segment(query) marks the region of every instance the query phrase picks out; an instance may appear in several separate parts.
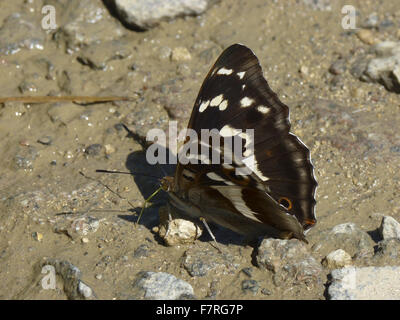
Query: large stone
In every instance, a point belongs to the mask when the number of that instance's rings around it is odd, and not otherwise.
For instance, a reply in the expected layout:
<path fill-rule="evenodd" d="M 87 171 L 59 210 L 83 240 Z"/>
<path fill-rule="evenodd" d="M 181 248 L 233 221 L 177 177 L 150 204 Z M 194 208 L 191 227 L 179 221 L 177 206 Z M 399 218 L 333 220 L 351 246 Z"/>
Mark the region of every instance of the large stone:
<path fill-rule="evenodd" d="M 373 47 L 378 57 L 370 60 L 368 64 L 364 73 L 366 77 L 362 79 L 369 81 L 382 83 L 388 90 L 393 92 L 400 93 L 400 42 L 385 41 L 378 44 Z"/>
<path fill-rule="evenodd" d="M 108 41 L 115 40 L 123 36 L 126 32 L 122 25 L 116 19 L 112 17 L 107 9 L 101 1 L 93 0 L 71 0 L 67 1 L 51 0 L 46 0 L 45 3 L 55 7 L 57 14 L 57 23 L 60 27 L 55 37 L 60 43 L 65 43 L 68 50 L 75 51 L 87 45 L 104 41 Z"/>
<path fill-rule="evenodd" d="M 126 42 L 119 40 L 111 40 L 113 41 L 108 41 L 96 43 L 86 47 L 80 52 L 78 59 L 81 63 L 85 64 L 96 70 L 106 70 L 109 62 L 115 60 L 123 59 L 128 57 L 131 53 L 130 44 Z"/>
<path fill-rule="evenodd" d="M 400 239 L 396 238 L 391 238 L 384 240 L 380 241 L 376 247 L 375 254 L 370 261 L 371 264 L 377 266 L 383 266 L 381 265 L 389 266 L 389 265 L 393 266 L 400 265 Z"/>
<path fill-rule="evenodd" d="M 43 50 L 46 37 L 45 31 L 41 27 L 40 21 L 33 21 L 30 16 L 20 13 L 15 13 L 6 18 L 0 30 L 0 54 L 13 54 L 24 48 L 27 49 L 38 49 Z"/>
<path fill-rule="evenodd" d="M 172 275 L 168 273 L 162 272 L 140 272 L 137 279 L 134 284 L 134 288 L 140 291 L 138 298 L 141 298 L 155 300 L 173 300 L 184 299 L 182 298 L 193 296 L 194 292 L 192 286 L 184 280 L 179 279 Z"/>
<path fill-rule="evenodd" d="M 327 230 L 319 232 L 320 233 L 314 235 L 314 237 L 309 239 L 311 242 L 315 243 L 312 248 L 314 253 L 320 255 L 321 258 L 326 257 L 331 252 L 338 249 L 342 249 L 348 253 L 353 257 L 357 257 L 372 256 L 374 252 L 373 248 L 375 243 L 368 234 L 353 223 L 344 223 Z"/>
<path fill-rule="evenodd" d="M 277 286 L 281 286 L 304 283 L 308 286 L 316 284 L 321 284 L 322 280 L 322 267 L 312 256 L 304 243 L 296 239 L 287 240 L 273 239 L 264 239 L 258 249 L 258 253 L 256 257 L 256 262 L 259 267 L 273 272 L 273 278 L 274 282 Z"/>
<path fill-rule="evenodd" d="M 332 278 L 332 281 L 328 289 L 328 294 L 331 300 L 373 300 L 377 299 L 384 300 L 392 299 L 399 300 L 400 298 L 400 269 L 399 265 L 394 267 L 366 267 L 360 268 L 348 267 L 346 268 L 333 270 L 331 274 Z"/>
<path fill-rule="evenodd" d="M 340 268 L 351 265 L 352 261 L 351 257 L 348 253 L 341 249 L 336 249 L 338 250 L 333 251 L 327 255 L 323 261 L 323 264 L 326 268 L 331 269 L 335 269 Z"/>
<path fill-rule="evenodd" d="M 63 281 L 63 289 L 68 298 L 72 300 L 79 300 L 83 299 L 88 300 L 93 300 L 97 298 L 92 288 L 90 287 L 81 280 L 82 273 L 77 267 L 68 261 L 50 258 L 39 264 L 41 266 L 40 271 L 43 273 L 55 272 Z M 42 277 L 42 286 L 46 285 Z"/>
<path fill-rule="evenodd" d="M 379 232 L 381 236 L 384 240 L 392 238 L 395 238 L 400 239 L 400 223 L 393 218 L 389 216 L 383 216 L 381 224 L 379 228 Z"/>
<path fill-rule="evenodd" d="M 71 217 L 67 216 L 59 219 L 54 227 L 54 232 L 58 233 L 62 233 L 68 235 L 72 239 L 76 240 L 88 235 L 97 231 L 100 225 L 100 221 L 96 218 L 89 216 L 84 215 L 79 217 Z"/>
<path fill-rule="evenodd" d="M 182 265 L 192 277 L 200 277 L 205 276 L 211 274 L 218 275 L 233 274 L 239 266 L 238 260 L 236 262 L 235 256 L 225 253 L 219 252 L 214 248 L 207 244 L 207 246 L 196 246 L 189 249 L 184 253 L 182 260 Z"/>
<path fill-rule="evenodd" d="M 122 21 L 134 28 L 144 29 L 148 29 L 157 25 L 164 20 L 169 20 L 179 16 L 192 15 L 198 15 L 202 13 L 207 9 L 209 1 L 207 0 L 170 0 L 166 1 L 150 0 L 114 0 L 115 7 Z"/>

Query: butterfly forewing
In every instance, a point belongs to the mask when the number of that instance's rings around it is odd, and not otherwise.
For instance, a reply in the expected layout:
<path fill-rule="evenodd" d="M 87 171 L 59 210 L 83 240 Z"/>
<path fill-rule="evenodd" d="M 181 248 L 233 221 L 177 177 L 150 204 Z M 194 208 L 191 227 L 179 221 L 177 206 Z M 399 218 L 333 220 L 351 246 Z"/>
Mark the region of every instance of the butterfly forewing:
<path fill-rule="evenodd" d="M 256 129 L 256 123 L 265 134 L 271 134 L 265 138 L 276 136 L 289 131 L 288 112 L 288 107 L 279 101 L 276 95 L 270 88 L 264 77 L 258 60 L 251 50 L 244 46 L 235 44 L 225 50 L 218 59 L 208 74 L 202 85 L 195 103 L 188 127 L 200 132 L 201 129 L 221 129 L 226 125 L 241 129 Z"/>
<path fill-rule="evenodd" d="M 220 162 L 224 162 L 226 156 L 224 152 L 224 137 L 239 136 L 245 146 L 250 136 L 238 134 L 252 128 L 254 133 L 252 144 L 253 148 L 251 172 L 247 175 L 237 174 L 236 169 L 248 166 L 246 161 L 233 157 L 233 161 L 227 165 L 223 163 L 211 164 L 209 162 L 214 146 L 207 141 L 201 141 L 202 146 L 208 145 L 208 149 L 203 149 L 202 159 L 208 158 L 208 162 L 200 164 L 178 164 L 175 179 L 179 189 L 187 192 L 191 188 L 199 187 L 212 189 L 229 201 L 229 195 L 235 195 L 235 206 L 236 214 L 247 216 L 266 224 L 276 227 L 283 224 L 291 225 L 297 223 L 285 217 L 286 212 L 297 219 L 305 230 L 315 223 L 314 208 L 315 203 L 314 196 L 316 185 L 308 148 L 295 136 L 290 133 L 289 108 L 281 102 L 265 80 L 258 60 L 251 50 L 242 45 L 235 44 L 225 50 L 217 60 L 204 81 L 195 103 L 189 123 L 188 128 L 193 129 L 200 138 L 202 129 L 217 129 L 220 134 L 220 146 L 218 150 Z M 268 210 L 272 204 L 286 210 Z M 281 230 L 286 230 L 284 225 Z"/>

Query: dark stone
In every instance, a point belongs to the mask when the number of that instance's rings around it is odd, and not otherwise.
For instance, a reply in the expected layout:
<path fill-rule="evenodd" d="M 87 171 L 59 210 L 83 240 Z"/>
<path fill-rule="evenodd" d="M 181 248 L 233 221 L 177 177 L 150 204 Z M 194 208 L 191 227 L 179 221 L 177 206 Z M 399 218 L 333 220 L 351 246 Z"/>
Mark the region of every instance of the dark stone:
<path fill-rule="evenodd" d="M 267 270 L 273 273 L 273 280 L 276 286 L 290 286 L 294 284 L 299 284 L 303 283 L 309 286 L 322 284 L 322 269 L 321 264 L 314 259 L 304 243 L 296 239 L 287 240 L 273 239 L 264 239 L 258 249 L 256 260 L 257 265 L 262 269 Z"/>
<path fill-rule="evenodd" d="M 95 156 L 99 155 L 103 147 L 101 144 L 92 144 L 85 149 L 85 153 L 90 156 Z"/>
<path fill-rule="evenodd" d="M 329 72 L 335 75 L 338 75 L 344 73 L 346 70 L 346 63 L 345 59 L 338 59 L 337 61 L 333 62 L 329 69 Z"/>
<path fill-rule="evenodd" d="M 259 283 L 255 280 L 246 280 L 242 281 L 242 290 L 245 292 L 250 292 L 254 294 L 257 294 L 258 291 L 260 286 L 259 287 Z"/>
<path fill-rule="evenodd" d="M 42 144 L 45 145 L 51 145 L 52 143 L 52 138 L 49 136 L 45 136 L 40 138 L 37 140 L 37 142 Z"/>
<path fill-rule="evenodd" d="M 272 293 L 272 291 L 266 288 L 263 288 L 261 291 L 262 294 L 265 295 L 271 295 Z"/>
<path fill-rule="evenodd" d="M 149 255 L 149 246 L 147 244 L 143 244 L 141 245 L 135 249 L 134 254 L 133 252 L 133 257 L 136 258 L 148 257 Z"/>
<path fill-rule="evenodd" d="M 400 145 L 397 145 L 392 147 L 390 149 L 391 152 L 400 153 Z"/>
<path fill-rule="evenodd" d="M 400 239 L 396 238 L 391 238 L 389 239 L 383 240 L 379 242 L 375 249 L 375 255 L 371 260 L 371 264 L 378 266 L 384 265 L 385 266 L 391 265 L 396 266 L 400 264 Z"/>
<path fill-rule="evenodd" d="M 214 250 L 202 248 L 191 248 L 186 251 L 183 257 L 182 264 L 189 274 L 194 277 L 200 277 L 208 275 L 211 273 L 219 275 L 224 274 L 231 274 L 235 272 L 238 267 L 235 257 L 228 254 L 222 254 Z"/>
<path fill-rule="evenodd" d="M 32 170 L 34 162 L 38 155 L 37 149 L 31 146 L 25 146 L 20 148 L 15 156 L 14 161 L 16 167 L 20 169 L 25 169 Z"/>
<path fill-rule="evenodd" d="M 249 267 L 245 267 L 247 268 L 243 268 L 241 271 L 249 277 L 251 278 L 252 276 L 253 268 Z"/>

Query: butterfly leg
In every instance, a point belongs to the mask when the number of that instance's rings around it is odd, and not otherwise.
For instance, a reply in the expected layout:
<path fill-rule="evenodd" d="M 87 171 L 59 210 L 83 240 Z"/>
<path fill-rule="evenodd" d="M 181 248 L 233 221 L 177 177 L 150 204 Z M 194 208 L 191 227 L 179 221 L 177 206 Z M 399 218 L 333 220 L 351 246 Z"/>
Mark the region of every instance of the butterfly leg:
<path fill-rule="evenodd" d="M 167 205 L 168 217 L 168 221 L 171 222 L 172 220 L 171 208 L 169 204 Z M 168 227 L 164 236 L 165 239 L 168 235 L 170 231 L 170 228 Z"/>
<path fill-rule="evenodd" d="M 203 217 L 201 217 L 199 218 L 202 223 L 203 223 L 211 237 L 212 237 L 213 241 L 214 241 L 215 247 L 221 254 L 223 253 L 216 240 L 216 239 L 208 225 L 206 221 Z"/>
<path fill-rule="evenodd" d="M 295 237 L 293 232 L 291 231 L 281 231 L 279 234 L 279 238 L 286 240 L 292 239 L 298 237 Z M 305 242 L 307 245 L 308 243 L 304 236 L 300 238 L 299 239 L 299 240 Z"/>
<path fill-rule="evenodd" d="M 293 238 L 293 232 L 289 231 L 281 231 L 279 234 L 279 236 L 281 239 L 288 240 L 292 238 Z"/>

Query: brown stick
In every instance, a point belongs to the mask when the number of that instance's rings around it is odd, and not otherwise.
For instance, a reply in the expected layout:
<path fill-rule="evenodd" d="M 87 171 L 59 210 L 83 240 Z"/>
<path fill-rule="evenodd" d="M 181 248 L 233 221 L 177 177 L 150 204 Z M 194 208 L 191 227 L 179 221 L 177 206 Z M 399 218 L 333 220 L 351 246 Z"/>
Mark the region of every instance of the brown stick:
<path fill-rule="evenodd" d="M 69 102 L 90 103 L 104 102 L 119 101 L 124 101 L 133 100 L 134 98 L 127 97 L 107 96 L 102 97 L 86 96 L 23 96 L 21 97 L 10 97 L 0 98 L 0 103 L 11 102 L 34 103 L 44 103 L 65 102 Z"/>

